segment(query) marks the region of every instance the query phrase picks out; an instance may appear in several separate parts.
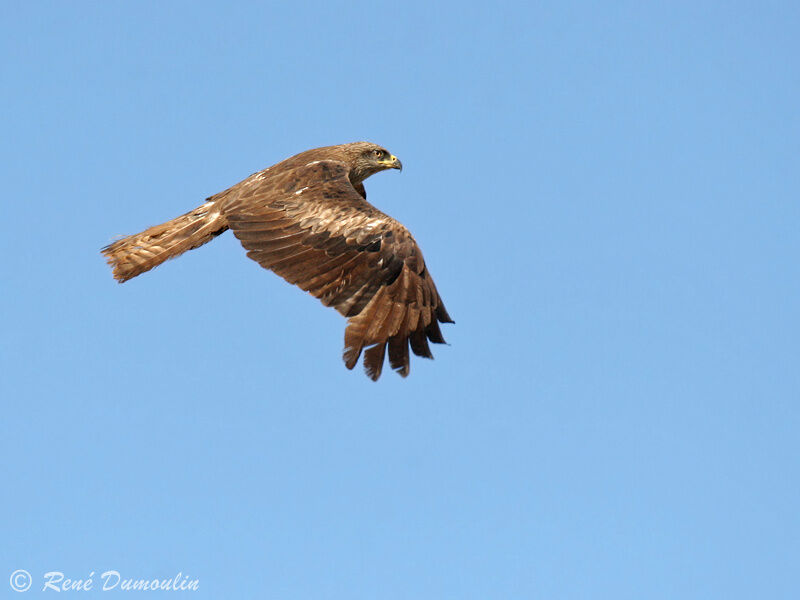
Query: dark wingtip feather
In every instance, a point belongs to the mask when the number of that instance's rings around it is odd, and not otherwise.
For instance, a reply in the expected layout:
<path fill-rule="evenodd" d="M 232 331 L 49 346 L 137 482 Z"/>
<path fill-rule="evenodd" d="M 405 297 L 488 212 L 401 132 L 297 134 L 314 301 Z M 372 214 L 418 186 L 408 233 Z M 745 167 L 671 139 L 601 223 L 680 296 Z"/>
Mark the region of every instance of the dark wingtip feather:
<path fill-rule="evenodd" d="M 351 323 L 345 330 L 344 343 L 343 358 L 346 368 L 352 370 L 357 363 L 361 354 L 363 346 L 363 337 L 360 329 Z"/>
<path fill-rule="evenodd" d="M 455 323 L 455 321 L 451 318 L 446 309 L 441 302 L 436 309 L 436 316 L 439 322 L 446 323 Z"/>
<path fill-rule="evenodd" d="M 386 343 L 384 342 L 373 345 L 364 351 L 364 358 L 363 362 L 366 373 L 373 381 L 377 381 L 381 374 L 384 361 L 386 347 Z"/>
<path fill-rule="evenodd" d="M 430 341 L 434 343 L 441 344 L 446 343 L 443 337 L 437 321 L 436 319 L 432 319 L 430 324 L 425 328 L 425 333 Z"/>
<path fill-rule="evenodd" d="M 424 330 L 419 329 L 411 333 L 409 337 L 411 348 L 415 355 L 430 359 L 434 358 L 430 350 Z"/>
<path fill-rule="evenodd" d="M 399 334 L 390 338 L 388 343 L 389 361 L 391 366 L 397 373 L 403 377 L 407 377 L 410 371 L 409 348 L 407 335 Z"/>
<path fill-rule="evenodd" d="M 356 365 L 361 354 L 361 346 L 357 347 L 345 347 L 343 354 L 343 358 L 345 365 L 347 369 L 352 370 Z"/>

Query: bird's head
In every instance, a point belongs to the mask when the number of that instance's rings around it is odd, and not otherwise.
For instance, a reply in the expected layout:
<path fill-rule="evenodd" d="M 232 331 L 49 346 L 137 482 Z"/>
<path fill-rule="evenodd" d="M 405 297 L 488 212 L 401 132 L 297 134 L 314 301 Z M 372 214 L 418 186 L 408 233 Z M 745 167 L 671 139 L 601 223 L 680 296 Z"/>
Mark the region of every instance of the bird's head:
<path fill-rule="evenodd" d="M 348 154 L 350 158 L 351 178 L 354 182 L 360 182 L 372 175 L 380 171 L 388 169 L 395 169 L 402 170 L 402 163 L 398 158 L 382 147 L 369 142 L 358 142 L 346 145 Z"/>

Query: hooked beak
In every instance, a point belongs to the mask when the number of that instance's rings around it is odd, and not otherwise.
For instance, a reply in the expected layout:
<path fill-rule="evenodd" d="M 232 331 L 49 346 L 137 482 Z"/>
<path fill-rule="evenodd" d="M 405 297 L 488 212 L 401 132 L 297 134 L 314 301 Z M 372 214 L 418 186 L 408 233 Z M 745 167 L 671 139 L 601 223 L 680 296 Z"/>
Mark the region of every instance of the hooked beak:
<path fill-rule="evenodd" d="M 402 164 L 400 160 L 394 155 L 390 155 L 390 157 L 379 162 L 387 168 L 397 169 L 402 171 Z"/>

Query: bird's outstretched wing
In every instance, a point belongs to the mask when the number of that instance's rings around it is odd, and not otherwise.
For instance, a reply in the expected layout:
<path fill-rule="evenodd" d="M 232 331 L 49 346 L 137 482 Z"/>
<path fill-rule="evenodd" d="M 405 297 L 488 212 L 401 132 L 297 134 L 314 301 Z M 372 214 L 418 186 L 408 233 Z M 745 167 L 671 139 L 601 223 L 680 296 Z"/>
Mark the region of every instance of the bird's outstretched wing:
<path fill-rule="evenodd" d="M 351 184 L 347 164 L 323 159 L 273 175 L 257 174 L 232 189 L 219 203 L 231 229 L 247 251 L 250 258 L 333 307 L 349 319 L 345 334 L 344 362 L 350 370 L 355 366 L 363 349 L 365 371 L 375 381 L 380 376 L 387 347 L 391 366 L 402 376 L 409 374 L 409 344 L 415 355 L 433 358 L 427 342 L 444 343 L 438 322 L 452 322 L 439 296 L 416 242 L 406 228 L 368 203 Z"/>

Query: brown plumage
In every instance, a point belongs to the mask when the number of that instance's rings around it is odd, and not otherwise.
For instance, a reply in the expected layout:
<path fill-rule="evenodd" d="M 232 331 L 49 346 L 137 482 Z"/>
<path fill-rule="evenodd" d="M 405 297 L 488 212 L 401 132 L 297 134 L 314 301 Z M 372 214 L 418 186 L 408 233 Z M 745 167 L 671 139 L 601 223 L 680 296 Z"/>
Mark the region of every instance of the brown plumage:
<path fill-rule="evenodd" d="M 409 347 L 418 356 L 433 358 L 427 342 L 444 343 L 438 323 L 453 323 L 443 305 L 416 242 L 405 227 L 367 202 L 363 182 L 370 175 L 388 168 L 402 169 L 400 161 L 382 148 L 367 141 L 308 150 L 257 173 L 211 198 L 198 208 L 172 220 L 116 242 L 102 249 L 117 280 L 122 283 L 188 250 L 196 248 L 230 228 L 251 258 L 348 317 L 343 358 L 348 369 L 354 368 L 363 351 L 365 371 L 375 381 L 381 373 L 387 348 L 391 367 L 405 378 L 409 372 Z"/>

